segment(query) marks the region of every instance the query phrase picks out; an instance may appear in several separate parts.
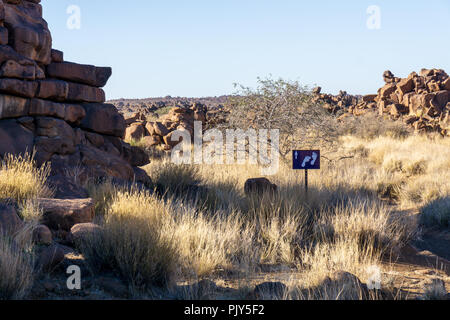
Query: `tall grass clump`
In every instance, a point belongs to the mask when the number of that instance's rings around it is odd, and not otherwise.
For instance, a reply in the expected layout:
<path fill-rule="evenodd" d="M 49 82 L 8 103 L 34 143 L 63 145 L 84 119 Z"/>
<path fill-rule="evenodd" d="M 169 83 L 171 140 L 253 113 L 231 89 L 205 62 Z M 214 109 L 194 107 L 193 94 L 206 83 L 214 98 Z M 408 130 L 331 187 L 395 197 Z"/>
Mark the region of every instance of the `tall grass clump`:
<path fill-rule="evenodd" d="M 281 193 L 276 195 L 265 194 L 261 197 L 256 195 L 249 199 L 249 207 L 245 215 L 244 221 L 248 224 L 255 226 L 255 236 L 260 248 L 260 263 L 269 264 L 283 264 L 294 265 L 297 259 L 298 248 L 306 240 L 307 236 L 308 220 L 310 216 L 307 210 L 297 201 L 288 194 Z"/>
<path fill-rule="evenodd" d="M 450 228 L 450 196 L 445 198 L 440 198 L 433 201 L 424 206 L 421 211 L 420 219 L 421 223 L 427 227 L 434 228 L 441 228 L 443 229 Z"/>
<path fill-rule="evenodd" d="M 30 292 L 34 279 L 34 259 L 31 240 L 29 236 L 29 230 L 22 230 L 13 238 L 4 233 L 0 230 L 0 300 L 14 300 L 23 299 Z"/>
<path fill-rule="evenodd" d="M 366 159 L 373 165 L 374 176 L 378 176 L 378 190 L 380 194 L 388 196 L 397 202 L 401 207 L 409 208 L 426 205 L 436 199 L 448 197 L 450 193 L 450 139 L 430 136 L 412 135 L 404 139 L 382 136 L 371 139 L 363 139 L 356 137 L 343 137 L 343 146 L 349 150 L 355 150 L 363 145 L 367 155 Z"/>
<path fill-rule="evenodd" d="M 358 242 L 362 248 L 370 248 L 375 255 L 387 253 L 388 250 L 395 250 L 401 248 L 405 241 L 409 240 L 411 232 L 401 218 L 396 216 L 383 204 L 375 201 L 360 200 L 335 207 L 332 212 L 325 213 L 332 216 L 326 220 L 330 221 L 331 227 L 334 233 L 334 237 L 339 239 L 354 240 Z"/>
<path fill-rule="evenodd" d="M 211 216 L 204 212 L 197 212 L 191 207 L 185 207 L 185 209 L 174 211 L 174 219 L 167 232 L 173 233 L 173 241 L 178 249 L 179 259 L 182 274 L 189 277 L 202 277 L 211 275 L 218 271 L 223 270 L 231 271 L 246 270 L 256 263 L 258 249 L 253 242 L 253 227 L 244 225 L 238 214 L 234 213 L 218 212 L 215 216 Z"/>
<path fill-rule="evenodd" d="M 235 270 L 254 264 L 258 250 L 253 245 L 254 234 L 252 225 L 244 225 L 239 213 L 229 212 L 217 212 L 212 215 L 197 208 L 194 204 L 171 198 L 165 199 L 145 191 L 115 189 L 111 197 L 108 192 L 109 205 L 103 207 L 105 210 L 102 218 L 97 220 L 102 227 L 102 232 L 95 236 L 88 238 L 80 244 L 81 250 L 94 271 L 109 269 L 116 272 L 133 287 L 145 289 L 153 285 L 163 286 L 170 285 L 178 274 L 187 277 L 204 277 L 221 270 Z M 106 190 L 113 190 L 107 185 Z"/>
<path fill-rule="evenodd" d="M 151 178 L 154 184 L 170 195 L 188 191 L 193 186 L 199 184 L 200 180 L 198 173 L 198 167 L 194 165 L 187 165 L 185 164 L 179 165 L 172 163 L 170 159 L 166 159 L 162 161 L 155 161 L 145 167 L 145 169 Z"/>
<path fill-rule="evenodd" d="M 102 231 L 88 238 L 80 244 L 81 250 L 94 271 L 100 271 L 104 269 L 110 269 L 116 273 L 132 287 L 139 290 L 155 285 L 163 287 L 171 284 L 176 270 L 177 254 L 176 249 L 171 239 L 172 235 L 164 232 L 169 213 L 162 202 L 145 192 L 131 191 L 118 191 L 112 197 L 110 206 L 108 207 L 102 222 Z"/>
<path fill-rule="evenodd" d="M 36 167 L 33 155 L 26 153 L 28 154 L 16 156 L 9 154 L 5 156 L 0 166 L 0 198 L 11 198 L 19 202 L 23 201 L 30 198 L 43 197 L 51 197 L 53 193 L 46 184 L 47 179 L 50 173 L 50 168 L 47 164 L 39 168 Z"/>

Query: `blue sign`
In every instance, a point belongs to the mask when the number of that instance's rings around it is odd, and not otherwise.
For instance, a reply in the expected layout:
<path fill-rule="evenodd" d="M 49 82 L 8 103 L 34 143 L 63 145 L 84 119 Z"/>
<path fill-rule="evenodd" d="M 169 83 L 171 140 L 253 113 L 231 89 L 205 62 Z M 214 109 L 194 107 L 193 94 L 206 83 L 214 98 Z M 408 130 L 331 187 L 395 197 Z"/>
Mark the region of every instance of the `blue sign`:
<path fill-rule="evenodd" d="M 304 169 L 313 170 L 319 170 L 320 168 L 320 150 L 294 150 L 293 153 L 293 169 L 296 170 Z"/>

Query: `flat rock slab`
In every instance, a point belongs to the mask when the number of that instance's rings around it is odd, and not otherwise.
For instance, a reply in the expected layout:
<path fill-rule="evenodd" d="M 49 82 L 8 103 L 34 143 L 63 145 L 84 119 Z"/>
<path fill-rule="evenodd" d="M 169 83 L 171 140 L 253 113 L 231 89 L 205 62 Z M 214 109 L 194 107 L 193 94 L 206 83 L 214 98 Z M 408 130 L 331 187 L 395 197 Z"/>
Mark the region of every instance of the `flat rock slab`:
<path fill-rule="evenodd" d="M 64 62 L 60 63 L 52 63 L 47 66 L 47 72 L 50 77 L 84 84 L 96 87 L 101 87 L 105 86 L 112 73 L 112 69 L 108 67 L 98 67 L 90 65 L 85 65 L 69 62 Z"/>
<path fill-rule="evenodd" d="M 89 198 L 87 199 L 39 199 L 38 202 L 43 211 L 43 224 L 47 225 L 50 229 L 70 231 L 73 226 L 77 224 L 93 222 L 94 214 L 94 201 Z"/>

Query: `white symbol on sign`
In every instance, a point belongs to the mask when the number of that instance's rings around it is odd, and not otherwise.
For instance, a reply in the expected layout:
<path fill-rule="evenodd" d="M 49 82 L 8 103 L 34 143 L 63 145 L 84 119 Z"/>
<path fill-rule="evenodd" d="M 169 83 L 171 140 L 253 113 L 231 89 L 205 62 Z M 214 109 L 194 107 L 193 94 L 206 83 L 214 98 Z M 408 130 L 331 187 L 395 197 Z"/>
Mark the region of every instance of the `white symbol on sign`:
<path fill-rule="evenodd" d="M 315 163 L 318 157 L 318 154 L 315 152 L 313 152 L 311 158 L 310 156 L 306 156 L 304 159 L 304 160 L 302 164 L 303 169 L 309 161 L 310 163 L 311 164 L 309 165 L 314 166 Z"/>
<path fill-rule="evenodd" d="M 298 157 L 298 152 L 296 150 L 295 154 L 295 158 L 297 161 Z"/>

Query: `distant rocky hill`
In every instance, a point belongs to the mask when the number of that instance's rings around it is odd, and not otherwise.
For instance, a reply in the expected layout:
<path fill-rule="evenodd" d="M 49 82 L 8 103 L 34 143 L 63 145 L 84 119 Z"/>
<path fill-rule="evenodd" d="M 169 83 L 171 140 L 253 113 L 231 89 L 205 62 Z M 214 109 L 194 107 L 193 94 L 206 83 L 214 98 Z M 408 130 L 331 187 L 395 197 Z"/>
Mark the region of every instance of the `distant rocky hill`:
<path fill-rule="evenodd" d="M 158 109 L 176 107 L 182 107 L 187 108 L 197 103 L 207 106 L 209 110 L 220 109 L 225 104 L 230 96 L 224 95 L 223 96 L 213 97 L 203 97 L 199 98 L 189 97 L 170 97 L 172 96 L 138 99 L 121 99 L 109 100 L 108 103 L 114 104 L 121 113 L 144 112 L 156 112 Z"/>

